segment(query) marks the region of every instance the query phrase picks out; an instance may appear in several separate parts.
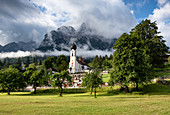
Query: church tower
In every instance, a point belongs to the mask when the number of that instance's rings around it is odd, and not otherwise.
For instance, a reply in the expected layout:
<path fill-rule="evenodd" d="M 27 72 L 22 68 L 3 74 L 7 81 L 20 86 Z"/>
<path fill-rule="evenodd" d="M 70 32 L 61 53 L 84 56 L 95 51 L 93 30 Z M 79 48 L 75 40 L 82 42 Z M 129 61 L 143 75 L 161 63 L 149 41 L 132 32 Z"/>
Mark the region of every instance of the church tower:
<path fill-rule="evenodd" d="M 70 55 L 70 61 L 69 65 L 70 73 L 76 73 L 77 70 L 76 69 L 77 64 L 76 63 L 76 52 L 77 46 L 73 43 L 70 48 L 71 48 Z"/>

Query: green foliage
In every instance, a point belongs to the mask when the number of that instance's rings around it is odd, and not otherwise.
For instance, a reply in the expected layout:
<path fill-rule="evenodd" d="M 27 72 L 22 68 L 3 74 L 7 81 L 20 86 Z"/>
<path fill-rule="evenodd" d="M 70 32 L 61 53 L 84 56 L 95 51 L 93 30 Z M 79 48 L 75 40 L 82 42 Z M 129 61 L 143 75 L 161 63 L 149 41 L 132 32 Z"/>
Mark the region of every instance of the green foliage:
<path fill-rule="evenodd" d="M 102 82 L 103 84 L 102 79 L 99 73 L 101 72 L 95 70 L 94 71 L 90 73 L 86 73 L 85 78 L 84 76 L 82 86 L 88 86 L 86 87 L 91 88 L 91 94 L 93 90 L 94 87 L 95 89 L 94 94 L 95 92 L 95 99 L 96 97 L 96 88 L 99 87 L 100 84 L 101 86 Z"/>
<path fill-rule="evenodd" d="M 56 67 L 58 72 L 60 72 L 68 69 L 68 60 L 66 56 L 65 55 L 61 55 L 57 58 L 56 63 Z"/>
<path fill-rule="evenodd" d="M 44 84 L 45 81 L 46 83 L 46 80 L 44 74 L 44 70 L 43 69 L 39 69 L 33 64 L 31 65 L 30 66 L 26 68 L 26 72 L 24 72 L 23 76 L 24 74 L 26 81 L 29 83 L 27 84 L 33 85 L 34 90 L 34 94 L 36 94 L 36 87 L 40 86 Z"/>
<path fill-rule="evenodd" d="M 152 84 L 148 84 L 143 86 L 145 87 L 142 88 L 143 93 L 159 93 L 163 92 L 166 93 L 170 93 L 170 87 L 168 85 L 164 85 L 156 83 Z"/>
<path fill-rule="evenodd" d="M 60 73 L 56 73 L 52 75 L 52 86 L 54 87 L 58 87 L 60 92 L 60 96 L 62 96 L 63 90 L 63 88 L 62 88 L 65 83 L 67 82 L 71 82 L 71 77 L 67 71 L 63 71 Z"/>
<path fill-rule="evenodd" d="M 0 84 L 2 88 L 7 88 L 8 92 L 8 95 L 10 95 L 10 91 L 13 89 L 18 89 L 22 88 L 26 86 L 24 78 L 20 72 L 15 68 L 10 67 L 2 71 L 1 69 L 0 76 Z"/>
<path fill-rule="evenodd" d="M 48 59 L 44 60 L 43 65 L 44 66 L 46 70 L 53 67 L 53 62 L 54 64 L 55 58 L 53 57 L 48 57 L 46 58 Z"/>
<path fill-rule="evenodd" d="M 7 59 L 6 57 L 3 61 L 3 67 L 4 69 L 9 67 L 8 57 Z"/>
<path fill-rule="evenodd" d="M 82 93 L 86 93 L 87 91 L 87 89 L 85 88 L 73 88 L 69 89 L 71 88 L 67 89 L 65 88 L 64 90 L 63 88 L 63 93 L 69 94 Z M 53 94 L 60 93 L 60 90 L 57 88 L 58 89 L 54 88 L 52 89 L 41 89 L 37 90 L 37 94 Z"/>
<path fill-rule="evenodd" d="M 29 67 L 30 62 L 30 58 L 28 56 L 26 59 L 26 67 Z"/>
<path fill-rule="evenodd" d="M 111 62 L 113 62 L 107 59 L 105 59 L 102 63 L 102 67 L 105 68 L 111 68 L 112 67 Z"/>
<path fill-rule="evenodd" d="M 33 58 L 33 62 L 36 66 L 38 63 L 38 61 L 36 57 Z"/>
<path fill-rule="evenodd" d="M 147 51 L 147 55 L 148 53 L 150 57 L 150 64 L 151 64 L 155 67 L 159 67 L 163 65 L 164 65 L 164 61 L 163 56 L 167 53 L 169 48 L 167 47 L 165 43 L 166 41 L 162 39 L 164 37 L 157 34 L 161 33 L 159 31 L 158 33 L 158 28 L 156 22 L 151 22 L 150 20 L 146 19 L 145 19 L 134 28 L 132 29 L 130 33 L 131 35 L 134 34 L 137 36 L 143 41 L 146 48 L 150 50 Z"/>
<path fill-rule="evenodd" d="M 113 49 L 115 49 L 113 56 L 113 72 L 111 73 L 111 77 L 110 82 L 115 83 L 121 83 L 122 85 L 132 83 L 130 82 L 134 82 L 136 83 L 136 87 L 138 90 L 138 83 L 141 83 L 146 82 L 152 79 L 153 77 L 152 72 L 153 74 L 153 70 L 152 65 L 150 62 L 150 56 L 147 52 L 149 51 L 148 47 L 146 46 L 144 41 L 135 33 L 131 33 L 131 36 L 125 33 L 121 35 L 114 45 Z"/>
<path fill-rule="evenodd" d="M 168 58 L 168 62 L 170 65 L 170 55 Z"/>
<path fill-rule="evenodd" d="M 165 55 L 168 50 L 168 47 L 166 46 L 162 36 L 158 36 L 159 32 L 158 31 L 157 32 L 158 28 L 155 21 L 151 23 L 149 19 L 148 21 L 147 19 L 138 24 L 134 29 L 131 30 L 130 35 L 129 35 L 125 33 L 121 35 L 112 48 L 116 50 L 115 51 L 113 55 L 113 71 L 111 75 L 111 80 L 109 81 L 113 84 L 114 83 L 128 84 L 132 82 L 136 83 L 136 89 L 138 89 L 138 83 L 141 83 L 150 81 L 153 77 L 153 67 L 157 67 L 161 65 L 163 65 L 163 55 Z"/>
<path fill-rule="evenodd" d="M 3 64 L 1 60 L 0 61 L 0 70 L 2 68 Z"/>

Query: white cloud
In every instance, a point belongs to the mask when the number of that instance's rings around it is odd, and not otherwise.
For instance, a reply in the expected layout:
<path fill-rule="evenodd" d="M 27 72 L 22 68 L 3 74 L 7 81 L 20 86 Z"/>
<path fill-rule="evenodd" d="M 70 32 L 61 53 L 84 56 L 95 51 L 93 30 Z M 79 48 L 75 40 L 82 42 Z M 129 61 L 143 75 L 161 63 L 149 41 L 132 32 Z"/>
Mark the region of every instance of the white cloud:
<path fill-rule="evenodd" d="M 167 0 L 158 0 L 159 7 L 160 6 L 161 6 L 165 4 Z"/>
<path fill-rule="evenodd" d="M 61 55 L 70 56 L 70 52 L 66 51 L 60 51 L 54 50 L 56 51 L 50 51 L 46 52 L 36 51 L 28 52 L 30 51 L 24 51 L 10 52 L 0 53 L 0 59 L 7 58 L 7 57 L 10 58 L 16 58 L 30 56 L 42 56 L 40 57 L 47 56 L 57 56 Z M 105 50 L 107 51 L 96 50 L 88 51 L 83 49 L 79 49 L 77 52 L 77 56 L 80 57 L 86 58 L 89 57 L 95 57 L 97 55 L 105 56 L 106 55 L 110 56 L 110 54 L 113 54 L 113 51 L 109 51 Z"/>
<path fill-rule="evenodd" d="M 27 1 L 19 0 L 5 0 L 1 1 L 0 8 L 0 28 L 8 37 L 1 37 L 1 44 L 6 44 L 10 42 L 26 41 L 35 40 L 41 42 L 45 33 L 50 30 L 56 29 L 62 25 L 69 25 L 73 26 L 77 29 L 83 22 L 89 23 L 93 28 L 97 29 L 97 32 L 101 34 L 110 37 L 118 37 L 124 32 L 128 32 L 136 24 L 136 20 L 134 16 L 129 9 L 122 0 L 47 0 L 25 0 Z M 13 36 L 14 33 L 17 36 Z"/>
<path fill-rule="evenodd" d="M 170 2 L 166 2 L 163 6 L 161 6 L 153 11 L 153 15 L 149 15 L 149 19 L 153 20 L 151 21 L 156 21 L 158 25 L 159 30 L 161 33 L 161 34 L 167 42 L 166 43 L 169 47 L 170 45 L 170 31 L 169 33 L 170 27 Z"/>

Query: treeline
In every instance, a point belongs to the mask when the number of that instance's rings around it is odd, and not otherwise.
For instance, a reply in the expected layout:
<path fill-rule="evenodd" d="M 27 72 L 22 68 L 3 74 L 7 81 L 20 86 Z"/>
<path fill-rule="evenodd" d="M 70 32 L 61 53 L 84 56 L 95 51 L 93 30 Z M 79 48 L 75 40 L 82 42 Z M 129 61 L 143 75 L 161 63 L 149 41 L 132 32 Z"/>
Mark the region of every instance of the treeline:
<path fill-rule="evenodd" d="M 27 57 L 26 63 L 24 66 L 21 58 L 18 58 L 18 60 L 16 64 L 9 65 L 7 61 L 9 60 L 5 59 L 4 60 L 2 63 L 2 67 L 0 71 L 0 86 L 1 90 L 6 90 L 9 96 L 11 90 L 21 90 L 27 86 L 29 85 L 34 87 L 34 93 L 36 93 L 36 88 L 39 86 L 45 85 L 46 86 L 50 85 L 51 86 L 58 86 L 61 92 L 60 91 L 60 96 L 62 96 L 62 87 L 64 84 L 66 80 L 66 79 L 71 82 L 71 78 L 66 70 L 68 69 L 68 60 L 66 56 L 62 55 L 58 56 L 60 57 L 47 57 L 42 64 L 41 60 L 36 60 L 38 59 L 34 57 L 32 60 L 33 63 L 30 63 L 30 57 Z M 25 69 L 22 68 L 23 65 Z"/>
<path fill-rule="evenodd" d="M 102 57 L 101 54 L 99 57 L 97 54 L 91 63 L 89 63 L 89 66 L 93 69 L 107 69 L 112 68 L 112 64 L 113 56 L 111 53 L 109 57 L 106 55 Z"/>
<path fill-rule="evenodd" d="M 26 56 L 28 57 L 24 57 L 20 58 L 22 57 L 16 58 L 5 58 L 0 60 L 0 69 L 4 69 L 9 67 L 10 66 L 14 67 L 20 70 L 22 70 L 22 65 L 23 63 L 25 67 L 27 67 L 30 65 L 28 64 L 35 63 L 35 65 L 42 65 L 42 61 L 45 60 L 45 57 L 40 57 L 34 56 L 36 57 Z"/>

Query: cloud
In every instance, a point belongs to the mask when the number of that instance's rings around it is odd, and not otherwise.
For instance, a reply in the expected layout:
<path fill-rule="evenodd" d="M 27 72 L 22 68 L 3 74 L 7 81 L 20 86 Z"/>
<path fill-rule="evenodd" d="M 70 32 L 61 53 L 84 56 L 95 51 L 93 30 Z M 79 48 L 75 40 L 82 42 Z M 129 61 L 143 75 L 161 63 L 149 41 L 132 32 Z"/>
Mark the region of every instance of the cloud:
<path fill-rule="evenodd" d="M 169 47 L 170 45 L 170 32 L 169 34 L 170 26 L 170 9 L 169 11 L 170 7 L 170 2 L 165 2 L 163 6 L 161 6 L 153 11 L 153 15 L 149 15 L 149 19 L 153 20 L 151 21 L 156 21 L 158 25 L 159 30 L 161 33 L 161 34 L 167 42 L 166 43 Z"/>
<path fill-rule="evenodd" d="M 0 53 L 0 59 L 7 58 L 7 57 L 10 58 L 16 58 L 30 56 L 42 56 L 40 57 L 47 56 L 57 56 L 61 55 L 70 56 L 70 52 L 66 51 L 58 51 L 57 50 L 53 51 L 44 52 L 38 51 L 31 51 L 33 52 L 28 51 L 24 51 L 10 52 Z M 91 57 L 95 57 L 97 55 L 105 56 L 106 55 L 111 56 L 109 55 L 114 53 L 112 51 L 108 51 L 96 50 L 88 51 L 83 49 L 79 49 L 77 52 L 77 56 L 80 57 L 87 58 Z"/>
<path fill-rule="evenodd" d="M 158 0 L 158 5 L 160 6 L 164 5 L 167 1 L 168 0 Z"/>
<path fill-rule="evenodd" d="M 33 40 L 38 42 L 42 41 L 45 33 L 50 30 L 55 29 L 63 25 L 70 25 L 76 28 L 80 26 L 84 22 L 89 23 L 92 27 L 96 29 L 99 34 L 111 37 L 118 37 L 124 32 L 128 32 L 136 24 L 136 20 L 134 16 L 122 0 L 65 0 L 27 0 L 1 0 L 0 9 L 0 28 L 1 32 L 0 35 L 0 45 L 4 45 L 10 42 L 27 41 Z"/>

